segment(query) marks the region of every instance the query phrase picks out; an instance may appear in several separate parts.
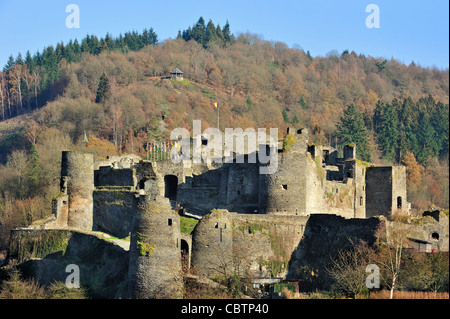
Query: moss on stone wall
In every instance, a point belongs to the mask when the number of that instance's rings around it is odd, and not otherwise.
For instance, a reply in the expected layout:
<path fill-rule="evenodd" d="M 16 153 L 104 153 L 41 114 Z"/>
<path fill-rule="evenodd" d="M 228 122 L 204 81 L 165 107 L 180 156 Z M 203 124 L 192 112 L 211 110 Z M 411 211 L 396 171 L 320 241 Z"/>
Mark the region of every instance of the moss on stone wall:
<path fill-rule="evenodd" d="M 45 230 L 47 231 L 29 232 L 20 232 L 12 237 L 10 245 L 10 256 L 13 258 L 17 258 L 20 263 L 30 259 L 39 258 L 43 258 L 51 253 L 61 252 L 63 256 L 67 248 L 70 235 L 68 232 L 56 230 Z"/>
<path fill-rule="evenodd" d="M 258 263 L 261 270 L 263 266 L 264 267 L 265 267 L 269 273 L 271 277 L 277 277 L 288 269 L 289 261 L 290 260 L 279 260 L 272 258 L 268 260 L 264 260 L 262 258 L 258 260 Z"/>
<path fill-rule="evenodd" d="M 355 159 L 355 162 L 361 166 L 365 168 L 371 167 L 372 165 L 372 163 L 364 161 L 357 159 Z"/>
<path fill-rule="evenodd" d="M 264 235 L 270 235 L 267 233 L 268 227 L 262 223 L 250 222 L 247 219 L 245 223 L 239 224 L 240 225 L 236 227 L 236 231 L 237 230 L 243 234 L 255 234 L 259 232 L 260 233 Z"/>
<path fill-rule="evenodd" d="M 290 133 L 286 135 L 283 141 L 283 152 L 288 152 L 296 141 L 297 141 L 297 138 L 291 133 Z"/>
<path fill-rule="evenodd" d="M 322 162 L 320 157 L 316 157 L 315 160 L 315 170 L 321 182 L 322 186 L 326 178 L 326 171 L 322 166 Z"/>
<path fill-rule="evenodd" d="M 274 225 L 271 221 L 253 220 L 247 219 L 245 220 L 233 220 L 233 236 L 237 236 L 236 240 L 240 241 L 245 246 L 253 241 L 258 241 L 258 244 L 267 247 L 262 251 L 260 245 L 258 250 L 261 254 L 257 260 L 257 264 L 261 272 L 263 269 L 272 277 L 282 276 L 288 270 L 290 257 L 291 257 L 293 242 L 292 233 L 286 229 L 287 225 Z"/>
<path fill-rule="evenodd" d="M 146 242 L 145 243 L 146 236 L 138 232 L 136 232 L 137 241 L 136 242 L 137 250 L 140 256 L 144 256 L 151 257 L 155 250 L 156 246 L 157 245 L 152 245 Z"/>

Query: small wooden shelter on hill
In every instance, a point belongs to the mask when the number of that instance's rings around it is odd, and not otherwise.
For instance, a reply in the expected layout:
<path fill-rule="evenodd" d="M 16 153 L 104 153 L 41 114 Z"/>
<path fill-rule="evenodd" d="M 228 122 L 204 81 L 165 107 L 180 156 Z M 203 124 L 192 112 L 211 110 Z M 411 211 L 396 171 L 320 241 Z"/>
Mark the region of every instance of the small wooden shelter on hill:
<path fill-rule="evenodd" d="M 183 76 L 184 74 L 180 69 L 176 68 L 170 73 L 172 79 L 179 80 L 183 80 Z"/>

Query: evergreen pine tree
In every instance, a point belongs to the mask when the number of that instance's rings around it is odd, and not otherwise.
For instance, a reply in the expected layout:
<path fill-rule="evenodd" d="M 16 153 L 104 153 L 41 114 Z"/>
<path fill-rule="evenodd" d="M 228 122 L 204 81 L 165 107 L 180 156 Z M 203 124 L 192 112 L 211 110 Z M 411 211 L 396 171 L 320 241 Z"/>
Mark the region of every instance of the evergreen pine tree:
<path fill-rule="evenodd" d="M 418 123 L 417 122 L 417 116 L 418 112 L 417 107 L 410 97 L 404 99 L 398 111 L 399 125 L 400 142 L 399 146 L 401 150 L 402 154 L 406 154 L 407 151 L 411 152 L 415 152 L 418 148 L 417 139 L 417 135 L 416 137 Z M 393 103 L 396 101 L 394 99 Z"/>
<path fill-rule="evenodd" d="M 205 22 L 202 16 L 199 19 L 192 29 L 192 38 L 204 46 L 205 46 L 205 38 L 206 29 Z"/>
<path fill-rule="evenodd" d="M 232 43 L 232 35 L 230 31 L 230 26 L 228 20 L 227 20 L 225 25 L 223 29 L 222 30 L 222 34 L 223 32 L 224 39 L 226 43 Z"/>
<path fill-rule="evenodd" d="M 29 50 L 26 52 L 25 61 L 25 62 L 27 66 L 30 73 L 32 73 L 35 67 L 36 67 L 36 63 L 34 59 L 32 57 Z"/>
<path fill-rule="evenodd" d="M 382 115 L 380 121 L 377 131 L 377 135 L 378 143 L 382 148 L 385 156 L 393 161 L 397 160 L 396 159 L 397 152 L 399 145 L 399 129 L 397 113 L 394 106 L 390 104 L 386 104 Z"/>
<path fill-rule="evenodd" d="M 105 37 L 105 42 L 109 50 L 114 50 L 115 48 L 115 42 L 112 37 L 108 32 Z"/>
<path fill-rule="evenodd" d="M 153 28 L 150 28 L 148 32 L 148 39 L 149 37 L 148 43 L 152 45 L 156 45 L 158 42 L 158 37 L 156 33 Z"/>
<path fill-rule="evenodd" d="M 344 111 L 344 115 L 340 117 L 340 121 L 337 125 L 336 132 L 337 137 L 341 140 L 341 145 L 354 144 L 356 145 L 357 154 L 362 160 L 367 161 L 371 161 L 370 148 L 368 142 L 367 132 L 365 127 L 363 118 L 362 114 L 358 112 L 354 104 L 350 104 Z"/>
<path fill-rule="evenodd" d="M 188 27 L 188 29 L 183 31 L 182 34 L 182 38 L 186 41 L 190 41 L 192 38 L 192 31 L 191 27 Z"/>
<path fill-rule="evenodd" d="M 64 49 L 65 51 L 64 44 L 62 43 L 58 43 L 55 50 L 56 58 L 56 59 L 59 64 L 59 61 L 63 58 L 64 54 Z"/>
<path fill-rule="evenodd" d="M 63 55 L 63 58 L 69 63 L 73 62 L 74 57 L 73 44 L 72 40 L 70 40 L 68 44 L 65 47 Z"/>
<path fill-rule="evenodd" d="M 106 74 L 104 72 L 100 78 L 95 101 L 96 103 L 100 103 L 104 101 L 107 97 L 109 92 L 109 80 Z"/>
<path fill-rule="evenodd" d="M 74 58 L 73 60 L 74 62 L 78 62 L 81 61 L 81 51 L 82 53 L 81 47 L 77 39 L 75 39 L 73 45 Z"/>
<path fill-rule="evenodd" d="M 432 125 L 436 132 L 437 141 L 439 151 L 439 155 L 448 154 L 449 150 L 449 105 L 441 102 L 438 102 L 435 107 L 431 115 L 430 120 Z"/>
<path fill-rule="evenodd" d="M 35 144 L 32 144 L 30 150 L 30 154 L 28 160 L 28 170 L 29 184 L 30 190 L 35 191 L 37 190 L 39 183 L 41 166 L 40 163 L 40 158 L 38 150 Z"/>
<path fill-rule="evenodd" d="M 375 108 L 373 118 L 373 128 L 376 133 L 378 133 L 382 120 L 385 108 L 386 107 L 384 102 L 382 100 L 378 100 L 378 101 Z"/>
<path fill-rule="evenodd" d="M 285 108 L 282 109 L 282 114 L 284 122 L 287 123 L 289 122 L 289 117 Z"/>
<path fill-rule="evenodd" d="M 225 41 L 223 33 L 221 28 L 219 24 L 218 24 L 216 28 L 216 32 L 218 39 L 219 39 L 223 42 Z"/>
<path fill-rule="evenodd" d="M 308 107 L 303 95 L 301 96 L 300 97 L 298 102 L 303 109 L 306 110 Z"/>
<path fill-rule="evenodd" d="M 88 45 L 89 38 L 88 34 L 86 37 L 82 39 L 81 44 L 81 52 L 90 52 L 89 43 Z"/>
<path fill-rule="evenodd" d="M 216 41 L 218 37 L 217 38 L 216 28 L 211 19 L 209 21 L 206 28 L 205 35 L 204 44 L 205 46 L 212 42 L 214 42 Z"/>
<path fill-rule="evenodd" d="M 427 114 L 423 111 L 421 111 L 418 118 L 418 126 L 417 137 L 418 147 L 415 152 L 416 157 L 419 163 L 423 163 L 431 156 L 438 156 L 438 146 L 436 138 L 436 132 L 433 127 Z"/>
<path fill-rule="evenodd" d="M 90 53 L 96 55 L 100 54 L 101 50 L 101 45 L 99 40 L 96 35 L 91 35 L 89 41 L 89 45 Z"/>
<path fill-rule="evenodd" d="M 14 56 L 10 55 L 7 61 L 7 62 L 4 67 L 3 70 L 6 73 L 8 73 L 15 64 Z"/>
<path fill-rule="evenodd" d="M 22 56 L 23 55 L 19 52 L 16 58 L 15 63 L 16 64 L 23 65 L 24 63 Z"/>

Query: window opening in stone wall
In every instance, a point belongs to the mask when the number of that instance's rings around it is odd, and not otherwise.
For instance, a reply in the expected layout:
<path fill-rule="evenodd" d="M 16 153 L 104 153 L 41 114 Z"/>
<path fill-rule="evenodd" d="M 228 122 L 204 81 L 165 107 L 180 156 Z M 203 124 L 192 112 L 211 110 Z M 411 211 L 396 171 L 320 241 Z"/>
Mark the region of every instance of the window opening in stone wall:
<path fill-rule="evenodd" d="M 360 206 L 364 205 L 363 204 L 363 198 L 361 195 L 360 200 Z"/>
<path fill-rule="evenodd" d="M 287 190 L 288 189 L 288 185 L 286 184 L 284 184 L 282 185 L 283 189 Z"/>
<path fill-rule="evenodd" d="M 435 240 L 439 240 L 439 234 L 437 232 L 433 232 L 435 233 L 432 233 L 431 238 Z"/>
<path fill-rule="evenodd" d="M 214 228 L 218 228 L 218 223 L 216 221 Z"/>
<path fill-rule="evenodd" d="M 322 163 L 327 163 L 328 161 L 329 155 L 329 151 L 327 150 L 323 150 L 323 156 Z"/>
<path fill-rule="evenodd" d="M 397 197 L 397 208 L 400 208 L 398 209 L 402 208 L 402 199 L 399 195 L 399 197 Z"/>
<path fill-rule="evenodd" d="M 168 226 L 172 226 L 172 219 L 168 219 Z"/>
<path fill-rule="evenodd" d="M 220 228 L 220 242 L 222 242 L 222 228 Z"/>

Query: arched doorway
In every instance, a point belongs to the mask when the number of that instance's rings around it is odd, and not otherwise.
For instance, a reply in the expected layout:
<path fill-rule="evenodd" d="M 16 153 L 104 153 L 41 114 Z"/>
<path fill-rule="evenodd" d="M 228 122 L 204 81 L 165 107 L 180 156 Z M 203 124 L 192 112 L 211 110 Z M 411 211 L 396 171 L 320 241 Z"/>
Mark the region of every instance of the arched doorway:
<path fill-rule="evenodd" d="M 177 192 L 178 180 L 177 176 L 173 175 L 166 175 L 164 178 L 165 188 L 165 192 L 164 196 L 170 200 L 176 201 Z"/>

